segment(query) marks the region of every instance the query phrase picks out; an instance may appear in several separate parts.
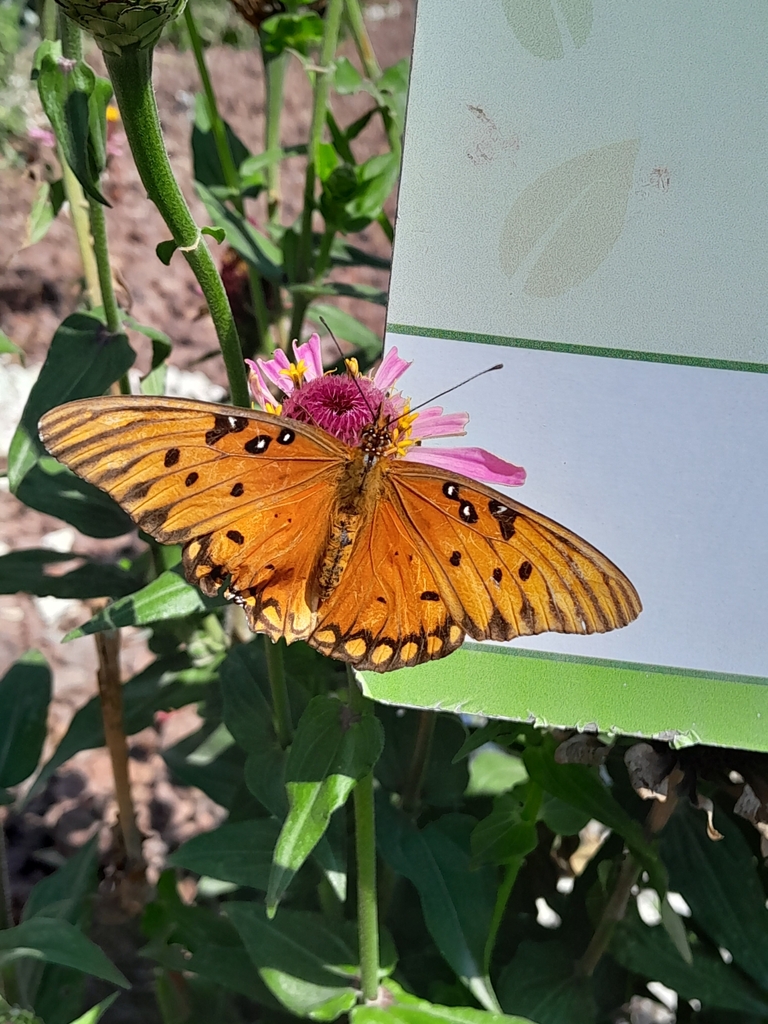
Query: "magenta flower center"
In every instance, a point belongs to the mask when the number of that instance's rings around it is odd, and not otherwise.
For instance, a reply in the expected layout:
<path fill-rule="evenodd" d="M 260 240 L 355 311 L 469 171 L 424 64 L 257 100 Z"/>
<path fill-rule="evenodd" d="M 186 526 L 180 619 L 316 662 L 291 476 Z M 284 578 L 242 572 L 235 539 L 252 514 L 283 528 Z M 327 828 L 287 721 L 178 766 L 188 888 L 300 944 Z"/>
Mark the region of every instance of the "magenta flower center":
<path fill-rule="evenodd" d="M 382 403 L 388 418 L 396 416 L 397 411 L 393 403 L 367 378 L 332 374 L 306 382 L 292 392 L 284 401 L 282 411 L 284 416 L 317 426 L 350 445 L 360 444 L 362 430 L 374 422 Z"/>

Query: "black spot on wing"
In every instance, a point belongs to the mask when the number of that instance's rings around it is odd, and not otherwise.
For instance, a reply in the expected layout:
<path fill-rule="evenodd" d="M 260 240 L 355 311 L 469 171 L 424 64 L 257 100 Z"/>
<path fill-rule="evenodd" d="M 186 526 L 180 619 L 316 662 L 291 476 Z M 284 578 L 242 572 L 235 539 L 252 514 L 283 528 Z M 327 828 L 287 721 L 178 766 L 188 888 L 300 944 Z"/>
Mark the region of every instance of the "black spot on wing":
<path fill-rule="evenodd" d="M 240 497 L 244 492 L 244 485 L 240 482 L 236 482 L 232 488 L 230 494 L 234 497 Z"/>
<path fill-rule="evenodd" d="M 493 578 L 496 583 L 501 583 L 502 577 L 503 575 L 501 567 L 495 567 L 492 573 Z"/>
<path fill-rule="evenodd" d="M 444 495 L 451 500 L 458 501 L 460 500 L 459 493 L 459 487 L 455 482 L 447 481 L 443 485 L 442 490 Z"/>
<path fill-rule="evenodd" d="M 241 545 L 244 543 L 244 538 L 243 534 L 239 531 L 232 529 L 228 530 L 226 536 L 236 544 Z"/>
<path fill-rule="evenodd" d="M 421 600 L 424 601 L 435 602 L 440 600 L 439 594 L 433 591 L 424 591 L 421 595 Z"/>
<path fill-rule="evenodd" d="M 185 480 L 185 486 L 189 487 L 196 483 L 199 478 L 199 474 L 193 471 L 189 473 Z"/>
<path fill-rule="evenodd" d="M 478 520 L 477 512 L 473 504 L 467 501 L 462 501 L 459 506 L 459 516 L 461 520 L 469 524 L 475 524 Z"/>
<path fill-rule="evenodd" d="M 291 444 L 295 439 L 295 432 L 289 428 L 285 427 L 279 434 L 276 439 L 278 444 L 285 445 Z"/>
<path fill-rule="evenodd" d="M 509 507 L 501 503 L 495 499 L 491 499 L 488 505 L 488 509 L 490 513 L 498 523 L 502 537 L 506 541 L 512 538 L 515 532 L 514 523 L 518 516 L 516 512 Z"/>
<path fill-rule="evenodd" d="M 449 560 L 451 565 L 455 567 L 460 566 L 461 562 L 461 552 L 456 550 L 452 552 Z"/>
<path fill-rule="evenodd" d="M 246 418 L 232 415 L 220 415 L 218 414 L 214 416 L 214 426 L 206 432 L 205 437 L 206 444 L 210 446 L 214 445 L 225 436 L 230 433 L 237 433 L 241 432 L 246 428 L 248 421 Z"/>
<path fill-rule="evenodd" d="M 528 560 L 522 562 L 518 570 L 518 574 L 521 580 L 524 582 L 528 580 L 532 574 L 533 568 L 532 564 Z"/>
<path fill-rule="evenodd" d="M 171 468 L 179 462 L 180 456 L 180 450 L 176 447 L 172 447 L 167 450 L 164 457 L 164 466 L 167 468 Z"/>
<path fill-rule="evenodd" d="M 245 443 L 244 449 L 248 454 L 255 455 L 262 454 L 266 452 L 273 439 L 268 435 L 258 434 Z"/>

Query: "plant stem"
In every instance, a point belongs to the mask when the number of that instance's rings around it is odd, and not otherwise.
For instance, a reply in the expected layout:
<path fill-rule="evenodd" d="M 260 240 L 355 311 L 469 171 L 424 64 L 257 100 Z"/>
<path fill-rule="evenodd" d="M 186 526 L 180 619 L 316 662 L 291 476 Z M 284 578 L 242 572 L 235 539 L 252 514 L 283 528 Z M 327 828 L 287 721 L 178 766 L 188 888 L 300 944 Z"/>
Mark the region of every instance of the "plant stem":
<path fill-rule="evenodd" d="M 639 864 L 631 853 L 627 852 L 622 863 L 615 887 L 609 898 L 596 929 L 585 952 L 576 965 L 577 972 L 588 977 L 592 975 L 603 954 L 607 949 L 617 923 L 623 919 L 632 887 L 637 879 L 641 869 Z"/>
<path fill-rule="evenodd" d="M 122 686 L 120 676 L 120 634 L 118 630 L 108 630 L 94 635 L 99 663 L 97 675 L 101 710 L 106 744 L 109 753 L 112 767 L 119 814 L 119 823 L 126 855 L 128 871 L 133 875 L 143 876 L 145 868 L 140 835 L 137 827 L 128 771 L 128 747 L 123 722 Z"/>
<path fill-rule="evenodd" d="M 301 283 L 309 280 L 312 257 L 312 222 L 315 203 L 316 167 L 326 116 L 331 85 L 331 66 L 337 49 L 341 16 L 344 0 L 329 0 L 324 19 L 325 25 L 320 57 L 320 66 L 316 72 L 312 121 L 308 145 L 302 223 L 297 252 L 297 281 Z M 294 302 L 291 330 L 291 337 L 299 338 L 308 300 L 297 296 Z"/>
<path fill-rule="evenodd" d="M 96 260 L 102 297 L 102 303 L 107 328 L 113 333 L 119 332 L 121 328 L 121 316 L 115 295 L 109 256 L 105 213 L 103 205 L 93 199 L 89 199 L 90 223 L 93 245 L 93 251 Z"/>
<path fill-rule="evenodd" d="M 437 714 L 432 711 L 420 711 L 417 732 L 407 777 L 402 796 L 402 808 L 405 813 L 411 816 L 417 816 L 421 797 L 421 791 L 426 771 L 437 719 Z"/>
<path fill-rule="evenodd" d="M 281 747 L 285 749 L 292 743 L 293 733 L 290 704 L 285 678 L 283 652 L 283 646 L 272 642 L 265 634 L 264 639 L 268 677 L 270 686 L 277 737 Z"/>
<path fill-rule="evenodd" d="M 375 1002 L 378 994 L 379 958 L 379 941 L 376 868 L 376 851 L 373 771 L 357 782 L 353 794 L 355 814 L 355 838 L 357 867 L 358 927 L 362 1000 L 367 1003 Z M 360 691 L 352 667 L 347 665 L 350 708 L 361 714 L 370 713 L 370 703 Z"/>
<path fill-rule="evenodd" d="M 265 151 L 279 148 L 281 143 L 281 117 L 285 76 L 289 57 L 288 52 L 284 52 L 270 59 L 264 58 L 264 65 L 266 96 L 265 121 Z M 271 223 L 277 221 L 279 215 L 281 198 L 280 162 L 272 162 L 266 167 L 268 215 Z"/>
<path fill-rule="evenodd" d="M 376 58 L 366 27 L 359 0 L 346 0 L 346 13 L 349 24 L 366 76 L 373 81 L 377 80 L 381 74 L 381 69 Z"/>
<path fill-rule="evenodd" d="M 219 112 L 215 94 L 205 58 L 203 45 L 191 9 L 191 3 L 187 2 L 184 12 L 185 22 L 191 41 L 196 63 L 204 90 L 209 119 L 219 160 L 225 181 L 232 194 L 232 200 L 236 210 L 241 216 L 245 216 L 244 202 L 241 193 L 240 175 L 235 165 L 225 126 Z M 270 319 L 266 304 L 261 277 L 253 266 L 247 263 L 251 298 L 258 331 L 258 348 L 263 351 L 268 334 Z"/>
<path fill-rule="evenodd" d="M 152 50 L 142 49 L 120 54 L 104 53 L 104 58 L 113 86 L 123 125 L 139 173 L 148 195 L 163 217 L 178 247 L 183 253 L 203 291 L 218 338 L 229 382 L 232 403 L 247 408 L 250 404 L 246 374 L 237 329 L 222 281 L 212 256 L 182 194 L 171 167 L 163 139 L 151 78 Z"/>

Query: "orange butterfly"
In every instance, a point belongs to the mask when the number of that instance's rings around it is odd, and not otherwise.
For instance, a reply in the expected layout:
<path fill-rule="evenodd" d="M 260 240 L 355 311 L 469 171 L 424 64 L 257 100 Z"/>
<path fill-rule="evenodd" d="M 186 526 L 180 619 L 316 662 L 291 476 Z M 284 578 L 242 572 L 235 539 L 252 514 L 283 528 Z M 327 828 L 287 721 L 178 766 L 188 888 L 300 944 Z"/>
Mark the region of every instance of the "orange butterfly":
<path fill-rule="evenodd" d="M 547 631 L 587 634 L 621 628 L 636 618 L 642 607 L 633 585 L 611 561 L 572 532 L 468 476 L 450 471 L 450 449 L 421 449 L 415 426 L 418 416 L 390 386 L 406 365 L 392 349 L 374 378 L 360 376 L 351 360 L 349 376 L 323 376 L 317 335 L 296 348 L 297 364 L 289 364 L 284 354 L 253 366 L 255 391 L 267 410 L 248 410 L 171 398 L 108 397 L 71 402 L 47 413 L 40 422 L 40 437 L 48 450 L 80 476 L 109 493 L 158 542 L 182 544 L 186 578 L 213 596 L 228 577 L 227 595 L 243 606 L 251 629 L 289 642 L 303 639 L 323 653 L 363 669 L 387 671 L 443 657 L 457 649 L 465 638 L 503 640 Z M 508 482 L 521 482 L 525 472 L 477 449 L 464 449 L 463 458 Z M 444 416 L 439 408 L 423 411 L 422 437 L 454 432 L 466 422 L 465 415 Z M 288 398 L 278 407 L 265 384 L 278 381 Z"/>

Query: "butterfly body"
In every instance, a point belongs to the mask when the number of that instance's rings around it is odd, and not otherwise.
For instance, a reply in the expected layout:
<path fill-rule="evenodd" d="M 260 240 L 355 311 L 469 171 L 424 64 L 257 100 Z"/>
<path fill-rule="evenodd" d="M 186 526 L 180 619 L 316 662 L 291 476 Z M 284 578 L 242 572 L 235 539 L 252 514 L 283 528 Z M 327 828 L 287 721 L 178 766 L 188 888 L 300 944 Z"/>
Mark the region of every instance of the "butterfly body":
<path fill-rule="evenodd" d="M 638 615 L 642 606 L 632 584 L 611 561 L 569 530 L 468 477 L 386 454 L 384 427 L 373 425 L 353 447 L 317 427 L 269 413 L 176 399 L 109 397 L 72 402 L 44 415 L 39 429 L 46 448 L 79 475 L 112 495 L 142 529 L 163 543 L 182 543 L 184 574 L 211 596 L 228 580 L 226 594 L 242 605 L 252 629 L 289 642 L 300 639 L 359 668 L 386 671 L 446 656 L 467 637 L 504 641 L 545 631 L 580 633 L 603 632 L 624 626 Z"/>

